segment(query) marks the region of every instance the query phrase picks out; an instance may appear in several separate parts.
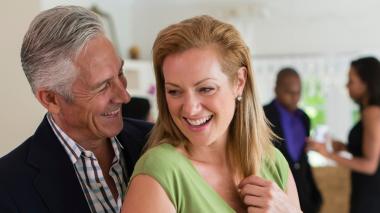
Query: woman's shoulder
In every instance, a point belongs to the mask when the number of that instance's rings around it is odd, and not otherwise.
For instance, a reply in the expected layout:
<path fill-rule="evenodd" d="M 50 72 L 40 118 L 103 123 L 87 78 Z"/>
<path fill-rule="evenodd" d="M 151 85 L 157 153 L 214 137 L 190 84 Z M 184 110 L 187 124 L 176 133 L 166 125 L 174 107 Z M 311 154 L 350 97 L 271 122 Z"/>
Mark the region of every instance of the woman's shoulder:
<path fill-rule="evenodd" d="M 175 149 L 175 147 L 169 144 L 161 144 L 147 150 L 141 157 L 136 164 L 135 169 L 136 171 L 145 170 L 159 171 L 171 169 L 175 168 L 176 163 L 180 162 L 180 158 L 179 154 Z"/>
<path fill-rule="evenodd" d="M 273 147 L 272 148 L 272 155 L 265 158 L 261 167 L 261 175 L 265 178 L 272 181 L 276 182 L 279 187 L 284 190 L 286 189 L 288 177 L 289 175 L 289 166 L 287 161 L 283 155 L 277 148 Z"/>
<path fill-rule="evenodd" d="M 380 106 L 375 105 L 371 105 L 366 107 L 365 107 L 363 111 L 363 116 L 369 117 L 376 116 L 380 116 Z"/>
<path fill-rule="evenodd" d="M 380 124 L 380 106 L 371 105 L 364 108 L 362 112 L 362 119 L 363 123 L 365 126 L 369 125 L 376 124 L 376 126 Z"/>

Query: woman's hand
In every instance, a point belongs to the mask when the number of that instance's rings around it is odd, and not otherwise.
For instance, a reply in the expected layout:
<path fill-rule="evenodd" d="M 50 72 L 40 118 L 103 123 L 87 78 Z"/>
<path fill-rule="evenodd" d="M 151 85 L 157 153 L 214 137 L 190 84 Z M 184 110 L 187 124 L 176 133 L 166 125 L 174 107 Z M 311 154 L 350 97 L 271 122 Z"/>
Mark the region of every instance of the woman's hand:
<path fill-rule="evenodd" d="M 338 152 L 343 151 L 347 149 L 346 145 L 340 141 L 336 140 L 332 140 L 332 147 L 334 151 L 334 152 Z"/>
<path fill-rule="evenodd" d="M 239 187 L 241 196 L 245 205 L 247 205 L 249 213 L 259 213 L 263 212 L 274 213 L 294 213 L 301 212 L 299 205 L 294 204 L 287 194 L 278 187 L 276 183 L 273 182 L 254 175 L 252 175 L 242 180 L 238 187 Z"/>
<path fill-rule="evenodd" d="M 307 138 L 307 148 L 308 150 L 312 150 L 317 152 L 324 156 L 324 157 L 328 158 L 330 157 L 330 153 L 328 151 L 325 143 L 316 142 L 316 141 L 310 138 Z"/>

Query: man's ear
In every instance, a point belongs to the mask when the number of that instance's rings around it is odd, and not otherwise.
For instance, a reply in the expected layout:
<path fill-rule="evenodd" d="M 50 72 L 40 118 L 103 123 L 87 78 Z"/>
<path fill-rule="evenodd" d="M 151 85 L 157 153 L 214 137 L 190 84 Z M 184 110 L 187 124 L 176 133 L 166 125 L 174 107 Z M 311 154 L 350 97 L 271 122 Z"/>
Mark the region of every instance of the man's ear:
<path fill-rule="evenodd" d="M 247 76 L 247 68 L 245 67 L 240 67 L 238 71 L 237 71 L 236 88 L 236 95 L 238 96 L 242 95 L 246 82 Z"/>
<path fill-rule="evenodd" d="M 38 89 L 35 95 L 39 102 L 50 112 L 54 114 L 59 112 L 60 110 L 58 98 L 59 95 L 55 92 L 48 90 L 42 89 Z"/>

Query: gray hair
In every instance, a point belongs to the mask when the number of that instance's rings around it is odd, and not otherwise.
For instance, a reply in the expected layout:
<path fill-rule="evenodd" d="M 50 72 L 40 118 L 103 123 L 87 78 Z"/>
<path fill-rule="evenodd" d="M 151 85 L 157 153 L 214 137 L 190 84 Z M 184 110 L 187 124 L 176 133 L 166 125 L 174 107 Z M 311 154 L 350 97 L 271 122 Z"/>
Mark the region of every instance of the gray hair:
<path fill-rule="evenodd" d="M 24 37 L 21 50 L 21 61 L 23 69 L 33 91 L 34 95 L 39 87 L 56 92 L 69 100 L 73 99 L 71 88 L 74 81 L 78 73 L 73 63 L 80 52 L 84 49 L 87 42 L 97 35 L 105 33 L 101 21 L 95 13 L 85 8 L 77 6 L 58 6 L 51 9 L 41 12 L 31 23 L 27 32 Z"/>

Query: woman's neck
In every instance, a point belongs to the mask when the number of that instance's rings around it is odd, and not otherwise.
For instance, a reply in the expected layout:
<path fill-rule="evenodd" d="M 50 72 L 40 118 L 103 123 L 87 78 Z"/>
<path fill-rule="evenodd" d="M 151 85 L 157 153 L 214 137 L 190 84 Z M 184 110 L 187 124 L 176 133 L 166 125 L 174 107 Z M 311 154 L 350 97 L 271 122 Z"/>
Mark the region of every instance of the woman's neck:
<path fill-rule="evenodd" d="M 203 146 L 197 146 L 193 145 L 190 143 L 184 145 L 182 149 L 190 160 L 195 161 L 201 163 L 213 164 L 216 165 L 221 164 L 225 166 L 227 163 L 226 144 L 224 143 L 215 143 L 211 145 Z"/>

